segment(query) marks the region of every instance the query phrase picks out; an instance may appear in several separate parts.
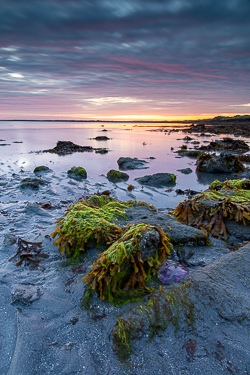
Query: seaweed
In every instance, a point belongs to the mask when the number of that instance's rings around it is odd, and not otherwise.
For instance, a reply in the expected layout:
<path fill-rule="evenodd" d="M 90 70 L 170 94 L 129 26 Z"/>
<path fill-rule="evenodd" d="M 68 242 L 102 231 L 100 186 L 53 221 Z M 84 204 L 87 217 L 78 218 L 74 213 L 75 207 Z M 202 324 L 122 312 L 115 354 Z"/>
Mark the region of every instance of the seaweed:
<path fill-rule="evenodd" d="M 241 222 L 245 225 L 250 225 L 250 180 L 228 180 L 221 182 L 216 180 L 210 185 L 210 189 L 207 190 L 190 200 L 184 200 L 184 202 L 180 202 L 173 212 L 176 216 L 176 219 L 181 222 L 190 225 L 198 225 L 216 237 L 222 237 L 227 240 L 229 231 L 225 223 L 225 219 L 234 220 L 237 222 Z"/>
<path fill-rule="evenodd" d="M 97 261 L 90 267 L 92 271 L 82 278 L 83 281 L 87 281 L 91 285 L 93 290 L 97 291 L 100 295 L 101 300 L 108 299 L 110 303 L 120 304 L 127 301 L 127 299 L 135 299 L 139 298 L 141 294 L 153 290 L 145 285 L 150 279 L 151 274 L 154 274 L 159 267 L 170 252 L 170 246 L 168 238 L 161 228 L 154 227 L 148 224 L 141 223 L 137 225 L 136 224 L 128 225 L 123 235 L 104 252 L 100 254 Z M 144 234 L 150 231 L 153 235 L 150 244 L 146 242 L 146 247 L 153 244 L 153 251 L 149 254 L 146 250 L 146 259 L 144 253 L 145 251 L 141 245 Z"/>
<path fill-rule="evenodd" d="M 113 341 L 119 360 L 124 361 L 129 357 L 133 349 L 132 340 L 140 338 L 147 330 L 149 333 L 149 340 L 151 340 L 155 334 L 166 329 L 170 323 L 175 327 L 175 333 L 180 329 L 180 321 L 183 322 L 193 329 L 193 327 L 195 316 L 195 310 L 194 305 L 188 294 L 189 283 L 176 286 L 174 286 L 167 290 L 161 290 L 152 294 L 148 302 L 136 308 L 125 317 L 118 318 L 112 331 Z"/>
<path fill-rule="evenodd" d="M 26 241 L 18 237 L 18 244 L 17 242 L 18 248 L 16 254 L 9 259 L 9 261 L 13 260 L 16 258 L 20 259 L 19 260 L 16 264 L 16 266 L 20 266 L 24 261 L 26 266 L 29 262 L 38 263 L 41 261 L 36 257 L 47 258 L 50 256 L 47 254 L 41 254 L 42 246 L 42 242 L 32 242 Z"/>
<path fill-rule="evenodd" d="M 135 207 L 137 205 L 147 205 L 151 210 L 156 210 L 153 206 L 144 202 L 128 201 L 122 203 L 106 195 L 99 196 L 95 195 L 86 200 L 80 200 L 67 209 L 65 216 L 57 219 L 56 222 L 57 224 L 55 232 L 51 234 L 51 238 L 59 237 L 52 243 L 56 246 L 59 246 L 59 251 L 62 255 L 66 253 L 68 257 L 73 257 L 77 258 L 85 252 L 87 245 L 91 243 L 109 245 L 118 239 L 123 232 L 122 228 L 117 223 L 122 220 L 127 220 L 126 213 L 126 209 Z"/>

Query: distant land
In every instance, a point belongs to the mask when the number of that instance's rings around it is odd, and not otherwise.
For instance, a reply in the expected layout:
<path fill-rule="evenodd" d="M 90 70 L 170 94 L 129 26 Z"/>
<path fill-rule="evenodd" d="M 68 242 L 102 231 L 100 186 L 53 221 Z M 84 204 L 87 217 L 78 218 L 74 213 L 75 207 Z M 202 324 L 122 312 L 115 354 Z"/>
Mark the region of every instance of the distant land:
<path fill-rule="evenodd" d="M 121 121 L 115 120 L 69 120 L 47 119 L 49 120 L 41 119 L 0 119 L 0 122 L 9 121 L 14 122 L 12 121 L 39 122 L 65 122 L 86 123 L 90 123 L 88 122 L 97 123 L 136 123 L 160 123 L 158 124 L 165 123 L 178 123 L 182 124 L 186 123 L 188 124 L 193 122 L 198 123 L 210 122 L 212 123 L 216 122 L 239 121 L 249 121 L 250 119 L 250 114 L 244 114 L 246 115 L 224 116 L 217 116 L 213 118 L 204 119 L 182 120 L 169 121 L 165 120 L 158 121 L 148 120 L 150 121 L 144 120 L 138 120 L 140 121 L 134 120 L 128 120 L 130 121 L 122 120 Z"/>

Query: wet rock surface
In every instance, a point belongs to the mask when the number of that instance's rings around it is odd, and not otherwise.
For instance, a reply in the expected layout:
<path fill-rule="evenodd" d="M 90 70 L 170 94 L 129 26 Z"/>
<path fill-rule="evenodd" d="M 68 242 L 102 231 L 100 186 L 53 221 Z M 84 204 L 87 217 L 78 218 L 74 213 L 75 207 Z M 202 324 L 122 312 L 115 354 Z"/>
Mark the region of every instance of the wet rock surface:
<path fill-rule="evenodd" d="M 218 140 L 210 142 L 209 145 L 205 146 L 204 145 L 199 148 L 199 150 L 208 151 L 227 151 L 246 152 L 250 149 L 248 145 L 245 141 L 236 139 L 236 140 L 229 137 L 227 137 L 220 140 Z"/>
<path fill-rule="evenodd" d="M 38 190 L 41 185 L 45 185 L 46 183 L 45 181 L 40 178 L 41 179 L 35 178 L 29 178 L 29 177 L 21 180 L 20 187 L 22 189 L 26 189 Z"/>
<path fill-rule="evenodd" d="M 184 174 L 188 174 L 192 173 L 192 169 L 190 168 L 186 168 L 184 169 L 180 169 L 176 170 L 179 171 Z"/>
<path fill-rule="evenodd" d="M 107 174 L 107 179 L 112 182 L 117 183 L 115 182 L 127 181 L 129 179 L 129 175 L 126 173 L 118 171 L 111 169 Z"/>
<path fill-rule="evenodd" d="M 142 185 L 147 185 L 155 187 L 161 187 L 165 186 L 174 185 L 175 184 L 176 176 L 172 174 L 168 173 L 155 173 L 157 174 L 142 176 L 144 177 L 135 178 L 135 182 L 136 181 Z"/>
<path fill-rule="evenodd" d="M 67 171 L 67 173 L 69 177 L 78 181 L 82 181 L 82 180 L 87 178 L 87 174 L 86 170 L 82 167 L 72 167 L 71 169 Z"/>
<path fill-rule="evenodd" d="M 198 158 L 197 163 L 197 168 L 199 171 L 211 173 L 235 173 L 239 172 L 244 171 L 245 168 L 243 164 L 236 155 L 228 154 L 221 153 L 221 154 L 217 156 L 218 155 L 203 154 Z"/>
<path fill-rule="evenodd" d="M 53 149 L 43 150 L 43 152 L 54 153 L 60 155 L 64 155 L 71 154 L 75 152 L 91 152 L 94 150 L 93 147 L 89 146 L 81 146 L 74 143 L 70 141 L 58 141 L 56 146 Z"/>
<path fill-rule="evenodd" d="M 119 169 L 124 170 L 143 169 L 149 168 L 148 167 L 144 165 L 148 163 L 148 162 L 144 160 L 141 160 L 137 158 L 124 157 L 120 157 L 117 161 L 118 165 L 119 165 Z"/>

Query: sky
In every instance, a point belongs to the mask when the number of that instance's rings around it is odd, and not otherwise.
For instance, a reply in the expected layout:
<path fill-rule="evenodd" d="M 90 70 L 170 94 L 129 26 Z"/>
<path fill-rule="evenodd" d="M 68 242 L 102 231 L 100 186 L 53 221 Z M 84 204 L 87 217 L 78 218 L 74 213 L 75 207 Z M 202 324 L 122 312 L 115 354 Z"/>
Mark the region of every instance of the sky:
<path fill-rule="evenodd" d="M 172 120 L 196 118 L 209 118 L 217 115 L 244 114 L 250 112 L 250 0 L 56 0 L 0 0 L 0 119 L 59 119 L 85 120 L 89 119 L 110 120 Z"/>

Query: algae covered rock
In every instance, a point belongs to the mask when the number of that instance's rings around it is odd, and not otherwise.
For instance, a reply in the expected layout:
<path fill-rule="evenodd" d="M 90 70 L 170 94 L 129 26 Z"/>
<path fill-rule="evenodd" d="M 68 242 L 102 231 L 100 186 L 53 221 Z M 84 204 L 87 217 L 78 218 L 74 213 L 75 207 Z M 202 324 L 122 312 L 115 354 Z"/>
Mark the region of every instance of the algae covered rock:
<path fill-rule="evenodd" d="M 118 171 L 111 169 L 113 170 L 111 170 L 107 173 L 107 177 L 109 181 L 113 182 L 117 182 L 126 181 L 129 179 L 129 175 L 123 172 Z"/>
<path fill-rule="evenodd" d="M 229 231 L 227 227 L 226 222 L 242 223 L 248 226 L 250 225 L 250 180 L 227 180 L 224 182 L 214 181 L 210 186 L 210 188 L 199 194 L 190 200 L 185 200 L 182 202 L 175 208 L 174 213 L 178 221 L 190 225 L 200 225 L 210 233 L 217 237 L 222 237 L 227 238 Z"/>
<path fill-rule="evenodd" d="M 218 155 L 203 154 L 198 158 L 197 163 L 197 169 L 200 171 L 211 173 L 231 173 L 240 172 L 245 170 L 244 166 L 237 156 L 230 154 L 226 154 L 220 153 L 222 154 Z"/>
<path fill-rule="evenodd" d="M 143 202 L 131 201 L 124 202 L 122 203 L 106 195 L 99 196 L 95 195 L 86 200 L 81 200 L 69 207 L 65 214 L 65 216 L 56 220 L 57 226 L 55 232 L 51 234 L 52 238 L 59 237 L 52 243 L 56 246 L 59 246 L 59 251 L 63 254 L 66 252 L 68 256 L 79 257 L 80 253 L 84 253 L 88 244 L 100 244 L 100 243 L 108 245 L 117 240 L 123 232 L 118 222 L 127 222 L 126 210 L 133 207 L 143 205 Z"/>
<path fill-rule="evenodd" d="M 121 237 L 110 246 L 106 251 L 99 255 L 98 260 L 90 267 L 92 271 L 82 279 L 86 282 L 87 280 L 92 289 L 99 292 L 101 300 L 107 299 L 111 302 L 122 303 L 122 299 L 127 299 L 138 295 L 142 291 L 148 291 L 151 289 L 146 286 L 146 282 L 150 280 L 150 276 L 159 267 L 170 252 L 170 247 L 168 239 L 162 229 L 146 224 L 142 223 L 137 225 L 133 224 L 128 226 Z M 134 289 L 139 287 L 139 291 Z"/>
<path fill-rule="evenodd" d="M 208 146 L 204 146 L 204 145 L 199 148 L 200 150 L 209 151 L 232 151 L 245 152 L 249 151 L 249 147 L 247 143 L 243 140 L 235 139 L 228 137 L 226 137 L 221 140 L 217 140 L 210 142 Z"/>
<path fill-rule="evenodd" d="M 51 171 L 49 170 L 51 169 L 46 166 L 39 166 L 35 167 L 35 168 L 33 172 L 35 173 L 42 172 L 46 172 Z"/>
<path fill-rule="evenodd" d="M 168 173 L 155 173 L 157 174 L 142 176 L 144 177 L 134 178 L 136 179 L 134 180 L 143 185 L 146 185 L 154 187 L 161 187 L 165 186 L 174 185 L 176 180 L 176 176 L 174 174 Z"/>
<path fill-rule="evenodd" d="M 70 178 L 80 181 L 87 178 L 87 173 L 85 169 L 81 167 L 72 167 L 67 173 Z"/>

